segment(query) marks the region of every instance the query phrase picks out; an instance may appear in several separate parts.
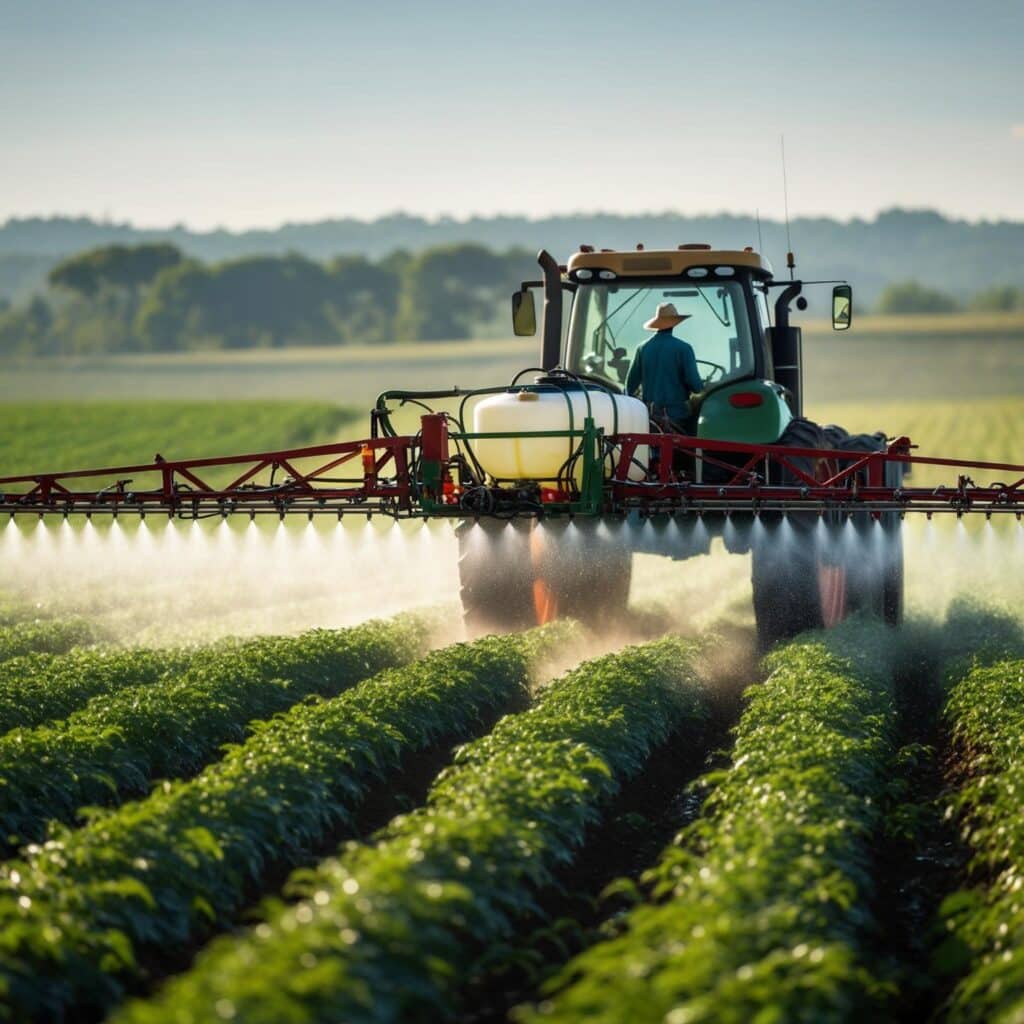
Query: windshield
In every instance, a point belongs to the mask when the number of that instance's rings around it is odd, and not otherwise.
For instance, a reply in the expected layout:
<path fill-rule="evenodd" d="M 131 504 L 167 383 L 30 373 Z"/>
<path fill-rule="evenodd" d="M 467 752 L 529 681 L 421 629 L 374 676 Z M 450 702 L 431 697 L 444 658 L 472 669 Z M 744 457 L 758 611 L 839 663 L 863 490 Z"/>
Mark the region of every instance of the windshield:
<path fill-rule="evenodd" d="M 690 317 L 674 328 L 674 335 L 693 346 L 704 386 L 751 375 L 755 371 L 754 352 L 743 286 L 737 281 L 717 281 L 705 284 L 677 282 L 632 282 L 579 285 L 574 301 L 567 363 L 571 369 L 621 386 L 625 380 L 636 349 L 653 334 L 642 325 L 655 316 L 660 303 L 673 303 L 679 313 Z"/>

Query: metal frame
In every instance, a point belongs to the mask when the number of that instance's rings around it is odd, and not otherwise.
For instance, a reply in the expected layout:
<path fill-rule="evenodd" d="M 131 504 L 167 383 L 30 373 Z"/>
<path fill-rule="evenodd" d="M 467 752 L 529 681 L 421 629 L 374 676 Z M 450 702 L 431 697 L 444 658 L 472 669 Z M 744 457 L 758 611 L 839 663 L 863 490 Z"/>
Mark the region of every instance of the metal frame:
<path fill-rule="evenodd" d="M 1024 514 L 1024 465 L 914 456 L 909 438 L 899 437 L 880 451 L 871 453 L 747 444 L 671 434 L 603 434 L 589 417 L 569 431 L 477 435 L 460 429 L 450 432 L 444 414 L 427 414 L 420 434 L 376 436 L 363 440 L 227 457 L 170 461 L 158 455 L 154 463 L 0 478 L 0 513 L 27 514 L 164 513 L 172 517 L 191 518 L 228 514 L 385 515 L 397 518 L 432 517 L 597 515 L 719 513 L 803 510 L 822 512 L 1001 514 Z M 464 474 L 474 472 L 461 456 L 450 457 L 449 440 L 462 452 L 482 437 L 563 436 L 578 443 L 582 484 L 571 496 L 551 488 L 549 498 L 521 499 L 522 483 L 472 479 L 472 486 L 497 495 L 493 511 L 467 504 Z M 940 465 L 956 471 L 956 483 L 933 488 L 885 485 L 886 468 Z M 643 447 L 656 454 L 646 481 L 629 480 L 629 468 Z M 716 469 L 724 482 L 701 483 L 697 474 L 678 470 L 679 460 Z M 212 470 L 234 468 L 232 482 L 220 487 L 204 479 Z M 805 468 L 808 461 L 833 467 L 827 479 L 816 479 Z M 975 484 L 969 474 L 1006 474 L 1009 481 Z M 774 484 L 781 474 L 797 483 Z M 348 467 L 356 469 L 353 475 L 336 475 Z M 313 459 L 312 469 L 298 464 Z"/>

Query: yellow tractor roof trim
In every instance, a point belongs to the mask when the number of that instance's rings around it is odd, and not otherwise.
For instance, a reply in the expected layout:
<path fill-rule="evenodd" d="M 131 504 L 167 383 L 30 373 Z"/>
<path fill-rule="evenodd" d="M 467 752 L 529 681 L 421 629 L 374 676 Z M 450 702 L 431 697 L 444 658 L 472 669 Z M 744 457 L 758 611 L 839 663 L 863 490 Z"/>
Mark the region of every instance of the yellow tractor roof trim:
<path fill-rule="evenodd" d="M 752 250 L 724 250 L 687 248 L 671 250 L 644 250 L 576 252 L 570 258 L 566 269 L 570 274 L 581 269 L 606 270 L 614 272 L 618 277 L 664 275 L 679 275 L 691 267 L 717 265 L 750 268 L 771 275 L 772 267 L 768 260 Z"/>

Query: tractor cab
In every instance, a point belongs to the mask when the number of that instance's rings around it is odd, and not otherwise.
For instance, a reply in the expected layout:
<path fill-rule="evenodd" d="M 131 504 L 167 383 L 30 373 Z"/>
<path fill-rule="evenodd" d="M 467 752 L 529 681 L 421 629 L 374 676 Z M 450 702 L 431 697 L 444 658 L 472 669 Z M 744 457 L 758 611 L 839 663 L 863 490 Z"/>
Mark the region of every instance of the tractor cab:
<path fill-rule="evenodd" d="M 747 442 L 771 442 L 780 437 L 791 419 L 801 415 L 801 330 L 789 325 L 789 305 L 801 292 L 801 281 L 775 282 L 770 262 L 752 249 L 717 250 L 706 244 L 687 244 L 671 250 L 612 251 L 583 246 L 562 267 L 545 251 L 538 256 L 545 280 L 525 283 L 513 297 L 513 322 L 517 334 L 535 334 L 538 325 L 531 288 L 542 288 L 545 295 L 540 365 L 547 370 L 559 366 L 577 376 L 596 381 L 614 391 L 624 390 L 629 370 L 638 348 L 652 335 L 643 326 L 661 303 L 670 302 L 686 318 L 674 332 L 693 347 L 704 388 L 691 399 L 698 435 Z M 842 330 L 850 325 L 850 286 L 839 283 L 833 298 L 833 326 Z M 768 297 L 774 298 L 774 325 Z M 801 297 L 796 303 L 801 310 L 807 305 Z"/>
<path fill-rule="evenodd" d="M 769 326 L 766 285 L 772 271 L 754 252 L 714 252 L 704 248 L 675 251 L 624 253 L 581 252 L 573 255 L 567 267 L 567 280 L 575 285 L 565 357 L 565 368 L 621 388 L 636 350 L 651 335 L 643 326 L 662 302 L 671 302 L 687 319 L 676 332 L 694 348 L 702 378 L 708 386 L 768 374 L 763 338 Z"/>

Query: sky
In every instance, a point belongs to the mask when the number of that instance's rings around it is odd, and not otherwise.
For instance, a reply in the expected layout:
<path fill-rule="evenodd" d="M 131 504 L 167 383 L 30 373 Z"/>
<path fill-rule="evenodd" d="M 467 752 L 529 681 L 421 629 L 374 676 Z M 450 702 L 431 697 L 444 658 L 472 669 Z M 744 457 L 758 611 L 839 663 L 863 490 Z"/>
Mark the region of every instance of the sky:
<path fill-rule="evenodd" d="M 431 217 L 585 212 L 784 213 L 780 136 L 785 136 L 790 214 L 865 218 L 889 207 L 934 208 L 963 219 L 1024 219 L 1024 0 L 789 2 L 659 0 L 491 3 L 486 0 L 290 0 L 90 0 L 0 0 L 0 217 L 70 214 L 159 226 L 248 228 L 347 216 L 370 218 L 400 210 Z"/>

